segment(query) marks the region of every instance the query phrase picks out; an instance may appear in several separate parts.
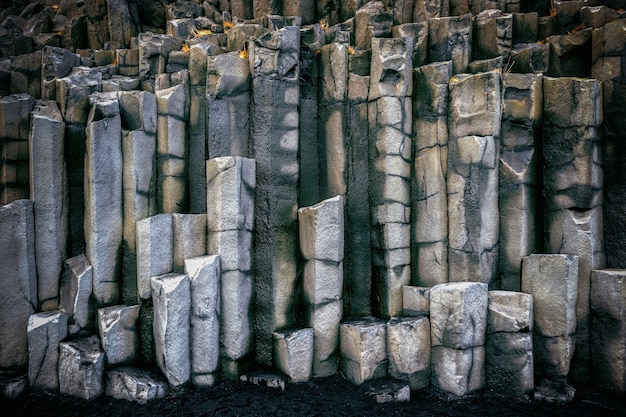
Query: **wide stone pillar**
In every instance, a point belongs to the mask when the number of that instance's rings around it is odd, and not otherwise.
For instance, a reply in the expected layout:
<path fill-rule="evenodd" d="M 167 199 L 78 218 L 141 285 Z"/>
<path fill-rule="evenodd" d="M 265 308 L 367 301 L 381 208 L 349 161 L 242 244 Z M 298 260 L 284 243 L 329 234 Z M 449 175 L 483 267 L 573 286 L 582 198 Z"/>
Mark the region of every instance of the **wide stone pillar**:
<path fill-rule="evenodd" d="M 411 238 L 412 284 L 418 286 L 431 286 L 448 282 L 448 237 L 447 194 L 446 178 L 448 167 L 448 134 L 447 123 L 448 101 L 448 86 L 451 75 L 451 61 L 426 65 L 413 71 L 413 130 L 415 139 L 414 146 L 414 158 L 411 181 Z"/>
<path fill-rule="evenodd" d="M 122 190 L 122 179 L 123 167 L 120 112 L 117 97 L 111 94 L 91 95 L 91 108 L 86 129 L 87 135 L 85 162 L 85 201 L 84 224 L 86 248 L 85 253 L 93 268 L 93 290 L 96 306 L 112 305 L 118 302 L 120 294 L 120 274 L 123 225 Z"/>
<path fill-rule="evenodd" d="M 501 77 L 502 83 L 502 122 L 500 143 L 501 147 L 499 177 L 500 253 L 500 288 L 512 291 L 520 291 L 521 265 L 522 259 L 541 248 L 541 214 L 539 209 L 540 187 L 538 180 L 540 176 L 540 128 L 542 120 L 543 104 L 542 79 L 541 75 L 504 73 Z"/>
<path fill-rule="evenodd" d="M 68 232 L 68 184 L 64 153 L 65 141 L 65 125 L 56 102 L 46 101 L 38 103 L 33 111 L 29 144 L 30 152 L 30 164 L 29 171 L 35 223 L 35 248 L 38 276 L 38 309 L 44 311 L 57 309 L 59 304 L 59 291 L 63 265 L 66 258 L 66 252 Z"/>
<path fill-rule="evenodd" d="M 579 258 L 576 345 L 570 376 L 572 382 L 585 383 L 590 380 L 590 311 L 589 302 L 591 270 L 604 268 L 606 261 L 604 250 L 603 227 L 603 173 L 600 143 L 600 132 L 602 121 L 602 99 L 599 81 L 590 79 L 544 77 L 544 124 L 543 129 L 544 151 L 545 243 L 546 252 L 577 255 Z"/>
<path fill-rule="evenodd" d="M 296 222 L 298 199 L 298 174 L 299 116 L 298 112 L 299 96 L 299 64 L 300 32 L 298 27 L 286 27 L 258 38 L 249 45 L 249 59 L 252 76 L 252 96 L 251 157 L 256 158 L 256 178 L 255 211 L 256 223 L 255 244 L 256 314 L 255 321 L 257 362 L 269 365 L 272 359 L 272 332 L 292 327 L 295 323 L 297 268 L 297 227 Z"/>
<path fill-rule="evenodd" d="M 500 77 L 498 71 L 472 75 L 460 75 L 452 78 L 449 87 L 449 104 L 448 121 L 449 143 L 447 183 L 448 202 L 449 248 L 448 253 L 449 281 L 472 281 L 486 283 L 492 287 L 497 279 L 498 267 L 499 224 L 498 215 L 498 166 L 501 113 Z"/>
<path fill-rule="evenodd" d="M 373 38 L 372 43 L 372 56 L 368 107 L 370 171 L 369 176 L 369 194 L 371 215 L 372 285 L 378 304 L 372 307 L 375 314 L 381 317 L 393 317 L 402 311 L 402 287 L 410 283 L 410 188 L 412 145 L 412 62 L 411 58 L 412 44 L 410 38 Z"/>

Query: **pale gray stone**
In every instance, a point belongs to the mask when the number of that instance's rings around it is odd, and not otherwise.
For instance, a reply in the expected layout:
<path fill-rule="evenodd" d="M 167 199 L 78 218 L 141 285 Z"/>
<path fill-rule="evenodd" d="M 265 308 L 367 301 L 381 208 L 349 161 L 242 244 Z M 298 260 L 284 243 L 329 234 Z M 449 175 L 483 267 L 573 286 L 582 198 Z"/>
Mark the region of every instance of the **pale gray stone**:
<path fill-rule="evenodd" d="M 55 98 L 58 104 L 65 123 L 87 123 L 90 110 L 90 105 L 89 96 L 93 93 L 100 91 L 100 87 L 102 80 L 102 74 L 95 69 L 79 66 L 72 69 L 70 73 L 65 77 L 56 79 L 56 96 L 51 98 Z"/>
<path fill-rule="evenodd" d="M 593 270 L 591 285 L 591 351 L 593 375 L 598 386 L 622 392 L 626 391 L 626 341 L 626 270 Z"/>
<path fill-rule="evenodd" d="M 64 77 L 70 74 L 71 70 L 81 64 L 80 56 L 66 49 L 58 47 L 45 47 L 42 54 L 42 69 L 41 67 L 42 98 L 47 99 L 54 99 L 56 96 L 56 79 Z"/>
<path fill-rule="evenodd" d="M 344 255 L 344 200 L 343 196 L 340 195 L 327 199 L 313 206 L 301 208 L 298 211 L 300 249 L 305 260 L 318 260 L 334 262 L 342 262 Z"/>
<path fill-rule="evenodd" d="M 59 303 L 59 290 L 63 264 L 66 258 L 66 253 L 68 230 L 68 188 L 66 168 L 64 156 L 65 136 L 65 125 L 56 103 L 48 101 L 39 101 L 31 114 L 31 128 L 29 144 L 30 157 L 29 173 L 35 223 L 35 247 L 38 275 L 38 309 L 44 311 L 56 309 Z"/>
<path fill-rule="evenodd" d="M 139 329 L 138 322 L 140 310 L 140 305 L 119 305 L 98 309 L 98 329 L 103 350 L 105 352 L 108 366 L 132 364 L 137 359 L 139 348 Z"/>
<path fill-rule="evenodd" d="M 428 47 L 428 21 L 414 21 L 417 23 L 407 22 L 394 26 L 392 29 L 392 34 L 394 38 L 410 38 L 412 46 L 411 56 L 412 60 L 412 67 L 415 68 L 419 67 L 427 63 Z"/>
<path fill-rule="evenodd" d="M 415 5 L 413 17 L 413 22 L 424 22 L 428 21 L 432 18 L 442 17 L 449 16 L 450 2 L 443 0 L 415 0 Z"/>
<path fill-rule="evenodd" d="M 485 366 L 485 346 L 478 346 L 467 349 L 455 349 L 444 346 L 433 346 L 431 359 L 432 367 L 432 384 L 438 388 L 456 395 L 461 396 L 477 391 L 485 387 L 486 383 Z"/>
<path fill-rule="evenodd" d="M 430 370 L 431 344 L 430 323 L 428 317 L 410 318 L 402 318 L 394 317 L 387 324 L 387 352 L 389 363 L 389 375 L 395 378 L 409 382 L 410 390 L 419 390 L 427 386 L 430 382 Z"/>
<path fill-rule="evenodd" d="M 207 60 L 206 76 L 207 96 L 218 99 L 228 96 L 235 96 L 250 89 L 250 73 L 248 61 L 241 57 L 238 51 L 231 52 L 208 57 Z"/>
<path fill-rule="evenodd" d="M 171 214 L 159 214 L 136 222 L 137 278 L 137 293 L 139 299 L 151 299 L 150 281 L 152 277 L 169 273 L 173 271 L 173 256 L 174 252 L 173 245 L 173 220 Z"/>
<path fill-rule="evenodd" d="M 342 261 L 338 263 L 314 259 L 305 261 L 303 275 L 303 293 L 306 303 L 313 305 L 322 304 L 326 302 L 339 300 L 342 298 L 343 278 L 343 266 Z"/>
<path fill-rule="evenodd" d="M 233 361 L 241 361 L 250 353 L 253 339 L 253 321 L 252 308 L 254 280 L 250 273 L 238 271 L 222 271 L 221 277 L 221 353 L 223 357 Z"/>
<path fill-rule="evenodd" d="M 244 24 L 234 26 L 226 32 L 227 38 L 227 49 L 230 51 L 238 51 L 245 50 L 248 41 L 254 38 L 259 38 L 268 32 L 268 29 L 258 24 Z M 240 16 L 231 11 L 234 16 Z"/>
<path fill-rule="evenodd" d="M 35 307 L 37 303 L 37 281 L 35 257 L 35 243 L 33 209 L 33 204 L 31 200 L 18 200 L 0 207 L 0 227 L 2 231 L 0 235 L 0 341 L 0 368 L 12 368 L 25 367 L 28 362 L 28 353 L 27 330 L 29 317 L 35 313 Z"/>
<path fill-rule="evenodd" d="M 421 316 L 428 316 L 430 313 L 430 287 L 426 287 L 404 286 L 402 290 L 403 292 L 403 306 L 402 315 L 414 317 Z"/>
<path fill-rule="evenodd" d="M 281 331 L 273 333 L 274 341 L 274 365 L 280 371 L 286 374 L 294 383 L 305 382 L 311 379 L 312 373 L 314 345 L 313 346 L 314 334 L 313 328 L 304 328 L 302 329 Z"/>
<path fill-rule="evenodd" d="M 524 332 L 511 333 L 507 332 L 498 332 L 487 336 L 486 353 L 486 383 L 489 388 L 507 395 L 522 396 L 530 394 L 534 388 L 534 366 L 532 333 Z"/>
<path fill-rule="evenodd" d="M 343 305 L 341 299 L 317 304 L 310 304 L 306 306 L 305 323 L 314 330 L 314 347 L 313 370 L 313 377 L 327 377 L 336 373 L 338 365 L 339 329 L 342 316 Z"/>
<path fill-rule="evenodd" d="M 341 353 L 340 370 L 343 376 L 355 385 L 359 385 L 368 380 L 382 377 L 387 374 L 386 329 L 386 323 L 382 320 L 363 318 L 340 323 L 340 349 Z"/>
<path fill-rule="evenodd" d="M 104 379 L 105 355 L 100 346 L 99 337 L 94 335 L 67 342 L 62 342 L 60 346 L 59 369 L 59 379 L 60 393 L 74 396 L 88 400 L 96 398 L 104 393 Z"/>
<path fill-rule="evenodd" d="M 472 15 L 469 13 L 462 15 L 446 17 L 442 16 L 428 20 L 428 41 L 429 61 L 434 62 L 445 61 L 452 60 L 452 74 L 465 73 L 471 60 L 472 26 Z"/>
<path fill-rule="evenodd" d="M 190 285 L 189 276 L 171 273 L 151 278 L 152 296 L 154 308 L 154 322 L 153 326 L 155 346 L 155 353 L 157 365 L 168 381 L 172 389 L 178 390 L 182 388 L 189 382 L 191 366 L 190 359 L 190 324 L 189 320 L 191 306 Z"/>
<path fill-rule="evenodd" d="M 220 255 L 221 263 L 221 267 L 223 271 L 238 271 L 247 272 L 252 271 L 253 263 L 253 241 L 254 233 L 248 230 L 236 230 L 217 231 L 209 232 L 207 246 L 207 252 L 210 254 Z"/>
<path fill-rule="evenodd" d="M 106 389 L 105 394 L 114 398 L 136 402 L 140 404 L 145 404 L 149 401 L 160 399 L 165 397 L 168 392 L 168 386 L 166 381 L 160 376 L 150 371 L 138 368 L 128 367 L 118 367 L 107 372 L 106 379 Z"/>
<path fill-rule="evenodd" d="M 28 378 L 31 389 L 38 390 L 48 390 L 57 391 L 59 388 L 58 370 L 59 362 L 59 344 L 68 335 L 67 317 L 65 313 L 58 311 L 49 311 L 35 314 L 29 317 L 27 334 L 28 336 Z"/>
<path fill-rule="evenodd" d="M 167 63 L 167 58 L 172 51 L 180 50 L 180 44 L 178 40 L 170 36 L 159 34 L 147 33 L 140 33 L 137 38 L 139 50 L 139 77 L 144 78 L 165 72 L 165 68 Z"/>
<path fill-rule="evenodd" d="M 369 100 L 372 101 L 384 96 L 393 97 L 405 97 L 411 95 L 413 88 L 412 66 L 413 43 L 413 39 L 408 37 L 403 38 L 372 38 L 372 57 L 370 75 L 370 79 Z"/>
<path fill-rule="evenodd" d="M 60 290 L 60 305 L 59 309 L 63 311 L 67 314 L 67 320 L 69 324 L 69 333 L 73 335 L 83 330 L 86 330 L 93 326 L 92 289 L 93 285 L 92 268 L 85 256 L 82 254 L 66 260 L 64 264 L 64 270 L 62 282 Z"/>
<path fill-rule="evenodd" d="M 120 279 L 118 272 L 121 261 L 121 252 L 123 228 L 122 187 L 123 159 L 122 160 L 121 122 L 117 97 L 110 95 L 92 96 L 90 97 L 91 107 L 86 131 L 87 135 L 85 163 L 85 200 L 84 225 L 86 246 L 85 253 L 93 268 L 93 293 L 96 305 L 101 306 L 115 304 L 120 298 Z"/>
<path fill-rule="evenodd" d="M 498 332 L 507 332 L 511 333 L 518 332 L 532 332 L 534 319 L 533 306 L 533 295 L 524 293 L 509 291 L 494 290 L 488 292 L 487 332 L 488 335 Z"/>
<path fill-rule="evenodd" d="M 430 313 L 432 346 L 444 346 L 455 349 L 465 349 L 485 345 L 485 335 L 487 324 L 488 292 L 487 284 L 463 282 L 440 284 L 430 288 Z"/>
<path fill-rule="evenodd" d="M 206 247 L 207 237 L 206 228 L 207 216 L 204 214 L 186 214 L 172 213 L 173 237 L 173 248 L 174 258 L 173 256 L 174 267 L 184 268 L 185 259 L 201 256 L 207 253 Z"/>
<path fill-rule="evenodd" d="M 339 43 L 331 43 L 321 47 L 319 57 L 320 62 L 319 67 L 319 85 L 320 89 L 319 96 L 320 102 L 331 104 L 335 102 L 344 102 L 347 96 L 348 80 L 348 48 L 345 44 Z"/>
<path fill-rule="evenodd" d="M 121 114 L 123 129 L 131 131 L 142 131 L 151 136 L 156 135 L 157 127 L 157 104 L 155 95 L 147 91 L 130 91 L 119 93 L 120 114 Z"/>
<path fill-rule="evenodd" d="M 571 335 L 548 337 L 539 334 L 535 332 L 533 335 L 533 350 L 535 365 L 535 374 L 537 378 L 544 377 L 550 381 L 559 382 L 566 382 L 572 366 L 572 359 L 575 353 L 576 335 Z"/>
<path fill-rule="evenodd" d="M 198 387 L 206 387 L 214 385 L 219 364 L 220 344 L 220 310 L 221 306 L 220 287 L 220 261 L 219 256 L 202 256 L 185 260 L 185 273 L 190 277 L 191 304 L 190 331 L 191 367 L 191 382 Z"/>

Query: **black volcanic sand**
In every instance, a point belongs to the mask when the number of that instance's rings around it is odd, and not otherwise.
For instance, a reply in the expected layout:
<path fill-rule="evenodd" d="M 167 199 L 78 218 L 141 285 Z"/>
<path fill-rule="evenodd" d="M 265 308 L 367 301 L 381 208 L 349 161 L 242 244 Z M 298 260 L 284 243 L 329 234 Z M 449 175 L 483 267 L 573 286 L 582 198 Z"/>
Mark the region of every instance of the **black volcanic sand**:
<path fill-rule="evenodd" d="M 459 398 L 431 387 L 412 393 L 410 403 L 397 403 L 377 404 L 365 392 L 365 387 L 356 387 L 338 376 L 297 384 L 287 384 L 285 391 L 237 381 L 222 381 L 212 388 L 203 390 L 193 390 L 183 395 L 171 396 L 142 405 L 124 400 L 117 400 L 104 396 L 91 401 L 81 400 L 73 397 L 39 392 L 27 394 L 11 400 L 0 399 L 0 416 L 5 417 L 13 416 L 64 417 L 128 416 L 132 417 L 171 416 L 181 417 L 192 416 L 408 416 L 414 417 L 427 416 L 439 417 L 466 416 L 504 417 L 523 416 L 559 417 L 568 416 L 626 416 L 626 396 L 582 390 L 577 391 L 574 401 L 567 405 L 541 404 L 524 399 L 508 398 L 488 390 Z"/>

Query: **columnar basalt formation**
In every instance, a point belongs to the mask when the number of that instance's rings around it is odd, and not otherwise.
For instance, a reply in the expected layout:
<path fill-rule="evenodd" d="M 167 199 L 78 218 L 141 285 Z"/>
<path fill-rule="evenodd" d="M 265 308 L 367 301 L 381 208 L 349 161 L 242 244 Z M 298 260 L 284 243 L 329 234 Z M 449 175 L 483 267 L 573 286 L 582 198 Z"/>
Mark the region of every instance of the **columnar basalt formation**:
<path fill-rule="evenodd" d="M 0 9 L 0 273 L 0 369 L 20 374 L 2 393 L 13 397 L 29 386 L 89 398 L 107 394 L 140 403 L 229 378 L 259 379 L 247 374 L 253 365 L 273 366 L 296 382 L 339 373 L 357 385 L 386 375 L 402 381 L 388 399 L 432 384 L 458 396 L 486 387 L 517 395 L 551 396 L 545 389 L 557 387 L 556 401 L 571 400 L 574 386 L 589 384 L 624 393 L 623 273 L 626 255 L 623 131 L 625 15 L 622 11 L 570 1 L 555 2 L 412 0 L 388 1 L 138 1 L 115 0 L 63 1 L 57 7 L 41 0 L 25 7 Z"/>

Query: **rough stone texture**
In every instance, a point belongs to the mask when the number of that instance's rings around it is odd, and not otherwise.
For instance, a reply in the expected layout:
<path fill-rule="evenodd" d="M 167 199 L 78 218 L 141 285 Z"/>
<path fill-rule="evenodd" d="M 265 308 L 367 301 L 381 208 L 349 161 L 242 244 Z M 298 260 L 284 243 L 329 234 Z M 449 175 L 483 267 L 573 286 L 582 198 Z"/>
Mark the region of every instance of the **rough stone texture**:
<path fill-rule="evenodd" d="M 403 306 L 402 315 L 405 316 L 415 317 L 424 316 L 429 316 L 430 312 L 430 287 L 425 287 L 403 286 Z"/>
<path fill-rule="evenodd" d="M 394 38 L 410 38 L 413 47 L 412 56 L 412 65 L 414 69 L 427 63 L 428 45 L 428 22 L 421 22 L 419 23 L 409 23 L 397 25 L 392 28 L 392 34 Z"/>
<path fill-rule="evenodd" d="M 452 60 L 452 74 L 457 74 L 466 72 L 468 66 L 471 61 L 472 44 L 472 15 L 468 13 L 463 15 L 458 16 L 431 18 L 428 23 L 429 30 L 428 35 L 428 41 L 429 61 L 434 62 L 445 61 Z"/>
<path fill-rule="evenodd" d="M 167 274 L 151 278 L 152 296 L 154 308 L 154 322 L 153 326 L 155 346 L 155 353 L 157 365 L 166 378 L 172 389 L 177 390 L 183 389 L 190 379 L 190 324 L 189 320 L 191 307 L 190 284 L 188 275 L 172 274 Z"/>
<path fill-rule="evenodd" d="M 313 377 L 324 377 L 332 375 L 337 372 L 338 360 L 339 328 L 342 317 L 343 304 L 341 299 L 333 299 L 317 304 L 307 303 L 305 307 L 305 324 L 314 329 L 314 346 Z"/>
<path fill-rule="evenodd" d="M 57 311 L 49 311 L 35 314 L 29 317 L 27 334 L 28 336 L 28 378 L 31 389 L 36 390 L 48 390 L 57 391 L 59 388 L 58 369 L 59 361 L 59 344 L 68 334 L 67 317 L 63 312 Z"/>
<path fill-rule="evenodd" d="M 137 290 L 138 298 L 142 300 L 151 299 L 151 286 L 150 281 L 152 277 L 170 273 L 173 269 L 173 222 L 171 214 L 159 214 L 136 222 L 137 279 Z"/>
<path fill-rule="evenodd" d="M 35 250 L 38 274 L 38 309 L 42 311 L 52 310 L 58 308 L 61 273 L 66 256 L 68 229 L 68 188 L 66 168 L 64 157 L 65 126 L 56 102 L 40 101 L 33 110 L 29 143 L 30 158 L 29 173 L 35 223 Z"/>
<path fill-rule="evenodd" d="M 298 174 L 299 116 L 297 108 L 299 101 L 299 62 L 300 28 L 291 26 L 272 32 L 255 39 L 249 46 L 249 57 L 252 76 L 252 116 L 251 135 L 253 155 L 256 161 L 255 228 L 255 269 L 256 291 L 255 319 L 256 341 L 256 358 L 259 363 L 269 365 L 272 359 L 272 332 L 291 327 L 295 324 L 295 297 L 297 274 L 297 227 L 296 222 L 298 198 Z"/>
<path fill-rule="evenodd" d="M 430 366 L 431 346 L 430 323 L 427 317 L 417 318 L 392 318 L 387 324 L 387 352 L 389 363 L 389 375 L 395 378 L 408 381 L 411 390 L 419 390 L 430 384 Z"/>
<path fill-rule="evenodd" d="M 382 378 L 368 383 L 366 394 L 374 399 L 377 404 L 392 403 L 409 402 L 411 391 L 409 384 L 398 380 Z"/>
<path fill-rule="evenodd" d="M 106 377 L 106 387 L 105 394 L 114 398 L 136 402 L 140 404 L 145 404 L 149 401 L 164 398 L 168 392 L 168 386 L 166 381 L 160 376 L 152 372 L 138 368 L 128 367 L 118 367 L 107 372 Z"/>
<path fill-rule="evenodd" d="M 500 78 L 497 72 L 472 75 L 462 75 L 453 77 L 450 82 L 450 105 L 448 114 L 449 148 L 447 185 L 448 201 L 449 246 L 448 259 L 450 281 L 474 281 L 486 283 L 492 286 L 497 278 L 499 225 L 498 218 L 498 167 L 500 124 Z"/>
<path fill-rule="evenodd" d="M 123 365 L 133 363 L 138 356 L 139 346 L 138 322 L 140 310 L 140 305 L 119 305 L 98 309 L 98 329 L 102 346 L 105 353 L 108 366 Z"/>
<path fill-rule="evenodd" d="M 26 391 L 28 387 L 28 374 L 10 370 L 2 370 L 0 373 L 0 396 L 4 398 L 9 398 L 11 399 L 16 398 Z"/>
<path fill-rule="evenodd" d="M 603 388 L 622 392 L 626 391 L 626 298 L 626 270 L 593 270 L 591 285 L 591 340 L 592 348 L 591 353 L 592 367 L 595 383 Z"/>
<path fill-rule="evenodd" d="M 477 346 L 485 345 L 485 333 L 487 325 L 487 314 L 488 296 L 487 285 L 479 283 L 455 282 L 456 283 L 439 284 L 430 289 L 430 305 L 431 337 L 433 346 L 445 346 L 455 349 L 466 349 Z"/>
<path fill-rule="evenodd" d="M 308 381 L 312 375 L 314 351 L 314 331 L 310 328 L 303 328 L 305 329 L 288 330 L 273 333 L 274 343 L 274 365 L 277 369 L 290 377 L 291 381 L 295 383 Z"/>
<path fill-rule="evenodd" d="M 472 45 L 473 52 L 471 57 L 475 60 L 486 59 L 501 56 L 504 62 L 507 62 L 511 51 L 513 36 L 513 14 L 503 14 L 501 10 L 482 10 L 473 20 Z"/>
<path fill-rule="evenodd" d="M 430 286 L 448 282 L 448 231 L 446 174 L 448 169 L 448 132 L 447 127 L 448 95 L 448 85 L 451 74 L 451 61 L 443 63 L 430 64 L 416 69 L 413 74 L 414 80 L 413 108 L 414 156 L 411 181 L 411 281 L 413 285 Z"/>
<path fill-rule="evenodd" d="M 201 256 L 206 254 L 206 249 L 207 235 L 206 230 L 207 216 L 204 214 L 185 214 L 175 213 L 172 215 L 173 235 L 174 239 L 173 244 L 173 251 L 174 255 L 173 260 L 175 268 L 183 268 L 186 259 Z"/>
<path fill-rule="evenodd" d="M 413 19 L 414 22 L 424 22 L 428 21 L 433 18 L 444 17 L 449 15 L 450 2 L 441 0 L 415 0 Z"/>
<path fill-rule="evenodd" d="M 547 37 L 546 42 L 550 47 L 550 62 L 547 74 L 551 77 L 589 77 L 591 74 L 591 62 L 590 58 L 592 46 L 592 28 L 587 28 L 580 31 L 569 33 L 565 35 L 556 35 Z"/>
<path fill-rule="evenodd" d="M 90 99 L 92 105 L 88 120 L 85 165 L 85 202 L 84 223 L 86 247 L 85 254 L 93 267 L 93 293 L 96 305 L 103 306 L 114 304 L 118 301 L 120 294 L 119 270 L 121 265 L 121 253 L 123 226 L 122 191 L 122 172 L 123 168 L 121 134 L 121 123 L 118 100 L 110 95 L 92 95 Z"/>
<path fill-rule="evenodd" d="M 305 260 L 318 260 L 334 262 L 342 262 L 344 255 L 343 233 L 344 225 L 343 197 L 340 195 L 325 200 L 311 207 L 300 208 L 298 211 L 299 229 L 300 249 Z"/>
<path fill-rule="evenodd" d="M 406 97 L 412 95 L 412 59 L 413 45 L 412 38 L 392 38 L 391 39 L 377 38 L 372 39 L 372 57 L 370 75 L 372 81 L 370 85 L 369 96 L 370 101 L 383 97 Z"/>
<path fill-rule="evenodd" d="M 534 319 L 533 298 L 531 294 L 509 291 L 495 290 L 488 293 L 487 335 L 499 332 L 506 332 L 510 333 L 521 332 L 532 332 Z"/>
<path fill-rule="evenodd" d="M 590 315 L 589 298 L 591 270 L 604 268 L 606 263 L 603 234 L 603 174 L 600 141 L 600 126 L 602 122 L 602 108 L 600 84 L 597 80 L 585 80 L 574 78 L 555 78 L 544 77 L 544 124 L 543 128 L 544 158 L 545 232 L 546 252 L 571 254 L 579 256 L 578 281 L 578 291 L 575 359 L 572 365 L 571 381 L 581 383 L 588 382 L 590 378 L 590 361 L 589 330 Z"/>
<path fill-rule="evenodd" d="M 482 389 L 486 385 L 485 364 L 485 346 L 478 346 L 463 350 L 450 348 L 445 346 L 433 346 L 431 359 L 432 367 L 432 384 L 436 387 L 459 396 L 465 395 L 472 392 Z"/>
<path fill-rule="evenodd" d="M 382 377 L 387 374 L 386 329 L 386 323 L 381 320 L 364 318 L 343 322 L 340 326 L 340 349 L 341 353 L 340 370 L 343 376 L 354 384 L 359 385 L 368 380 Z"/>
<path fill-rule="evenodd" d="M 198 387 L 205 387 L 214 385 L 219 362 L 220 338 L 220 261 L 219 256 L 202 256 L 185 260 L 185 273 L 190 277 L 191 304 L 190 331 L 191 367 L 191 382 Z"/>
<path fill-rule="evenodd" d="M 540 165 L 538 147 L 543 108 L 542 79 L 541 75 L 503 73 L 501 77 L 502 83 L 502 122 L 500 143 L 501 147 L 498 191 L 500 223 L 500 288 L 512 291 L 520 291 L 521 261 L 523 257 L 536 252 L 540 245 L 538 236 L 541 232 L 536 225 L 540 224 L 540 219 L 538 182 Z"/>
<path fill-rule="evenodd" d="M 96 398 L 104 393 L 104 379 L 105 355 L 100 346 L 100 342 L 98 336 L 89 336 L 60 344 L 59 371 L 58 369 L 60 393 L 74 396 L 88 400 Z"/>
<path fill-rule="evenodd" d="M 92 268 L 85 256 L 82 254 L 66 260 L 64 264 L 64 269 L 62 281 L 60 289 L 60 304 L 59 309 L 66 313 L 69 326 L 69 334 L 72 335 L 91 328 L 93 325 L 93 308 L 91 299 L 93 283 Z"/>
<path fill-rule="evenodd" d="M 507 395 L 523 396 L 531 393 L 534 388 L 533 361 L 533 338 L 532 333 L 516 332 L 518 333 L 498 332 L 488 336 L 486 346 L 486 383 L 489 388 Z"/>
<path fill-rule="evenodd" d="M 35 258 L 35 244 L 33 210 L 33 204 L 31 200 L 17 200 L 12 203 L 0 207 L 0 265 L 0 368 L 17 368 L 26 366 L 28 361 L 27 330 L 29 317 L 34 313 L 37 302 L 37 280 Z"/>
<path fill-rule="evenodd" d="M 165 72 L 165 68 L 167 64 L 167 58 L 170 52 L 175 51 L 180 49 L 179 41 L 172 37 L 165 35 L 149 33 L 140 33 L 138 37 L 139 55 L 139 74 L 141 79 Z"/>
<path fill-rule="evenodd" d="M 534 338 L 533 342 L 536 367 L 535 373 L 554 381 L 565 380 L 569 371 L 571 356 L 574 351 L 574 341 L 573 336 L 576 331 L 577 322 L 576 317 L 576 301 L 579 296 L 578 291 L 579 262 L 576 255 L 541 255 L 535 254 L 524 258 L 522 268 L 522 291 L 533 296 L 534 314 Z"/>

